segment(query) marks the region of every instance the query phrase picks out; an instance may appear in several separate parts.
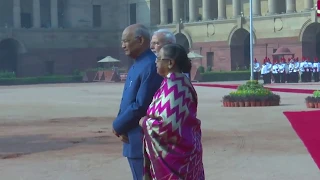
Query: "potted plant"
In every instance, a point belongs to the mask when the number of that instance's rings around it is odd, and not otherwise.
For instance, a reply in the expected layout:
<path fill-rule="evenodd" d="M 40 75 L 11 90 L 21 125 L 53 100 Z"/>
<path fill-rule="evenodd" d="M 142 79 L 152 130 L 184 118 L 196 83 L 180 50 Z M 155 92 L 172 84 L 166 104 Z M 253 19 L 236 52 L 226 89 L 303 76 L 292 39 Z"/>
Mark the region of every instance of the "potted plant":
<path fill-rule="evenodd" d="M 240 101 L 239 99 L 239 107 L 245 107 L 245 101 L 244 103 L 245 98 L 244 97 L 241 97 Z"/>
<path fill-rule="evenodd" d="M 239 107 L 240 106 L 241 96 L 234 96 L 234 107 Z"/>
<path fill-rule="evenodd" d="M 250 101 L 250 105 L 251 107 L 255 107 L 256 105 L 256 96 L 253 94 L 249 96 Z"/>
<path fill-rule="evenodd" d="M 244 102 L 244 107 L 250 107 L 250 100 L 249 96 L 247 96 L 243 98 Z"/>
<path fill-rule="evenodd" d="M 262 96 L 258 94 L 258 95 L 255 96 L 256 106 L 260 107 L 261 105 L 261 101 L 262 97 L 261 99 Z"/>
<path fill-rule="evenodd" d="M 309 96 L 305 98 L 306 104 L 308 109 L 309 108 L 314 108 L 315 106 L 314 107 L 315 98 L 313 96 Z"/>
<path fill-rule="evenodd" d="M 274 106 L 279 106 L 280 104 L 280 95 L 276 94 L 273 94 Z"/>
<path fill-rule="evenodd" d="M 230 96 L 230 107 L 235 107 L 236 97 L 237 96 Z"/>
<path fill-rule="evenodd" d="M 305 98 L 305 101 L 307 108 L 320 108 L 320 92 L 319 90 L 315 90 L 317 91 L 314 91 L 312 96 L 309 96 Z"/>
<path fill-rule="evenodd" d="M 229 107 L 230 106 L 229 102 L 230 104 L 230 95 L 226 95 L 224 96 L 222 102 L 223 100 L 223 106 L 225 107 Z"/>
<path fill-rule="evenodd" d="M 320 91 L 318 90 L 317 90 L 313 92 L 313 97 L 315 98 L 315 102 L 314 102 L 316 107 L 319 108 L 320 108 Z"/>
<path fill-rule="evenodd" d="M 263 87 L 263 85 L 258 83 L 258 81 L 249 81 L 239 86 L 238 87 L 236 91 L 230 93 L 229 96 L 224 96 L 223 98 L 223 102 L 225 107 L 246 107 L 265 106 L 269 106 L 274 105 L 272 106 L 280 105 L 280 96 L 272 93 L 269 89 Z M 228 101 L 231 102 L 230 106 L 225 106 L 225 105 Z M 228 97 L 229 99 L 225 98 Z"/>

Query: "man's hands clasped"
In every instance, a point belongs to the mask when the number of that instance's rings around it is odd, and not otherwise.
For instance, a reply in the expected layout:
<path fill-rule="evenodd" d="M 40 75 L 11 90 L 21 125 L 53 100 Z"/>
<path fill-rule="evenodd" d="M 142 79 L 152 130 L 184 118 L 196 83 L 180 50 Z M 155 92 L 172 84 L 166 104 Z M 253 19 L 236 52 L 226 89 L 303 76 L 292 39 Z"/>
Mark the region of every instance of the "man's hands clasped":
<path fill-rule="evenodd" d="M 113 129 L 112 131 L 114 135 L 118 137 L 118 139 L 119 137 L 121 141 L 125 143 L 129 143 L 129 140 L 127 135 L 123 135 L 119 134 Z M 139 124 L 142 128 L 145 118 L 147 117 L 146 116 L 142 117 L 139 121 Z"/>
<path fill-rule="evenodd" d="M 114 129 L 112 131 L 115 136 L 119 137 L 121 141 L 125 143 L 129 143 L 129 140 L 127 136 L 126 135 L 122 135 L 118 134 Z"/>

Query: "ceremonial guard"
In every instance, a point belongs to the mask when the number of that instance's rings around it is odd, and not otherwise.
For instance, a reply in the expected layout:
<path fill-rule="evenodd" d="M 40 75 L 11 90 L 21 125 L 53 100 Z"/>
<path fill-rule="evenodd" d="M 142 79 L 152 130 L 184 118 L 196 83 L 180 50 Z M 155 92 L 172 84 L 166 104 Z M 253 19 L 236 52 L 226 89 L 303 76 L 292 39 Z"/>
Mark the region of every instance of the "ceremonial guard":
<path fill-rule="evenodd" d="M 294 64 L 295 64 L 293 72 L 294 74 L 294 79 L 293 83 L 298 83 L 299 81 L 299 74 L 300 64 L 298 56 L 295 60 Z"/>
<path fill-rule="evenodd" d="M 279 68 L 278 60 L 274 60 L 273 62 L 272 69 L 272 73 L 274 80 L 275 83 L 280 83 Z"/>
<path fill-rule="evenodd" d="M 306 82 L 307 80 L 307 72 L 306 74 L 308 67 L 308 63 L 307 65 L 306 58 L 304 57 L 302 57 L 302 63 L 301 61 L 300 66 L 299 73 L 300 71 L 301 82 Z"/>
<path fill-rule="evenodd" d="M 294 71 L 295 67 L 295 61 L 292 57 L 292 59 L 289 59 L 289 63 L 290 62 L 288 67 L 289 71 L 288 72 L 288 76 L 289 76 L 287 80 L 288 83 L 292 83 L 295 82 L 295 75 Z"/>
<path fill-rule="evenodd" d="M 318 58 L 316 57 L 314 58 L 313 69 L 313 74 L 314 82 L 319 82 L 319 78 L 320 64 L 318 61 Z"/>
<path fill-rule="evenodd" d="M 286 59 L 284 59 L 285 63 L 285 82 L 289 83 L 288 82 L 290 81 L 289 68 L 290 59 L 289 57 L 287 62 Z"/>
<path fill-rule="evenodd" d="M 269 58 L 267 58 L 266 63 L 267 73 L 266 78 L 266 82 L 267 84 L 271 84 L 272 74 L 272 64 Z"/>
<path fill-rule="evenodd" d="M 268 74 L 267 65 L 267 61 L 266 57 L 263 61 L 262 68 L 261 69 L 261 73 L 263 80 L 263 84 L 267 84 L 267 78 Z"/>
<path fill-rule="evenodd" d="M 286 79 L 286 61 L 284 57 L 282 59 L 281 57 L 281 62 L 282 63 L 278 64 L 279 72 L 278 70 L 279 76 L 279 82 L 281 83 L 285 83 Z"/>
<path fill-rule="evenodd" d="M 260 63 L 256 61 L 258 60 L 255 58 L 253 66 L 254 80 L 258 81 L 259 80 L 260 70 L 261 70 L 260 67 Z"/>
<path fill-rule="evenodd" d="M 307 77 L 306 78 L 307 82 L 311 82 L 312 80 L 313 65 L 313 64 L 308 57 L 307 59 L 306 57 L 307 71 Z"/>

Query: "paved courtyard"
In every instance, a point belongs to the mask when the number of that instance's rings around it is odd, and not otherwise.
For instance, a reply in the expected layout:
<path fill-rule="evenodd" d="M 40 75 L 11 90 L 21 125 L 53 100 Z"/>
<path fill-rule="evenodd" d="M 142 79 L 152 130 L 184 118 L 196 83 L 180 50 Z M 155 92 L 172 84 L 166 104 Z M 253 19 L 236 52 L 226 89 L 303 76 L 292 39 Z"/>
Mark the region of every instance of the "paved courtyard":
<path fill-rule="evenodd" d="M 0 87 L 0 169 L 1 179 L 8 180 L 131 180 L 130 172 L 126 159 L 121 156 L 121 142 L 111 134 L 111 123 L 117 113 L 122 91 L 123 84 L 101 83 L 91 83 L 89 84 L 70 84 Z M 281 107 L 227 108 L 221 107 L 221 97 L 233 90 L 216 88 L 196 87 L 199 97 L 199 117 L 202 121 L 205 171 L 207 180 L 315 180 L 320 179 L 319 170 L 301 142 L 282 113 L 284 111 L 307 110 L 304 103 L 305 94 L 297 94 L 281 93 Z M 320 89 L 318 85 L 312 88 Z M 298 86 L 302 85 L 292 85 L 289 87 Z"/>

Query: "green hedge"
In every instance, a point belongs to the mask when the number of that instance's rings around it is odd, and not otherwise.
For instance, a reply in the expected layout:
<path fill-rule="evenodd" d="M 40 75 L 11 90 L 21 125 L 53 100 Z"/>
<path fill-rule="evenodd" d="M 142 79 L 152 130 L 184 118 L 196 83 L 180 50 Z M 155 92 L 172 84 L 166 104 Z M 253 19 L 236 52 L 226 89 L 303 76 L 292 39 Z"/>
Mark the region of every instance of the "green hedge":
<path fill-rule="evenodd" d="M 78 75 L 76 76 L 50 76 L 34 77 L 16 78 L 0 78 L 0 85 L 24 85 L 37 84 L 41 84 L 60 83 L 69 83 L 82 82 L 82 76 Z"/>
<path fill-rule="evenodd" d="M 221 81 L 234 81 L 245 80 L 249 80 L 250 78 L 250 71 L 230 71 L 228 72 L 206 72 L 201 74 L 201 81 L 204 82 Z"/>

